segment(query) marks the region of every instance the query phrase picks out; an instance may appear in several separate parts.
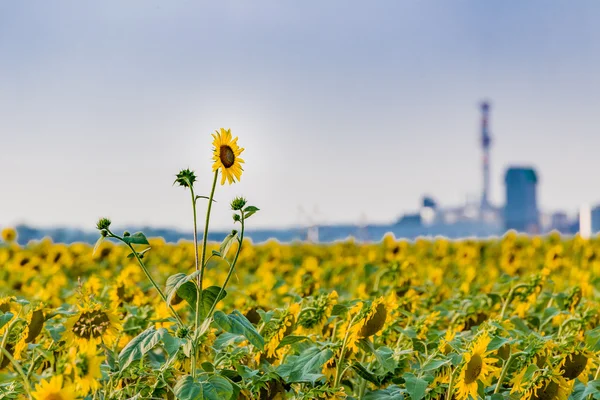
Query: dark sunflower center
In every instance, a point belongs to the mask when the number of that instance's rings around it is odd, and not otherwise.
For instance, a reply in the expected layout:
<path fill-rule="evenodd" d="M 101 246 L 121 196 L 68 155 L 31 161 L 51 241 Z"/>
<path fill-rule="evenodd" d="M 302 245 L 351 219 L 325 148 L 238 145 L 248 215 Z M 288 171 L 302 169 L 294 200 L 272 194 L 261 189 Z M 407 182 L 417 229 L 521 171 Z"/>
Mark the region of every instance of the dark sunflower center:
<path fill-rule="evenodd" d="M 480 355 L 476 354 L 471 357 L 471 358 L 467 365 L 465 375 L 465 383 L 468 384 L 475 382 L 479 376 L 481 372 L 482 368 L 482 360 Z"/>
<path fill-rule="evenodd" d="M 83 355 L 82 357 L 78 358 L 76 365 L 81 371 L 83 376 L 87 376 L 87 375 L 89 371 L 89 361 L 87 357 L 87 355 Z"/>
<path fill-rule="evenodd" d="M 229 146 L 225 145 L 220 147 L 220 158 L 221 162 L 225 168 L 229 168 L 234 164 L 235 160 L 235 155 L 233 151 Z"/>
<path fill-rule="evenodd" d="M 59 393 L 51 393 L 44 397 L 44 400 L 63 400 L 63 398 L 61 394 Z"/>
<path fill-rule="evenodd" d="M 534 400 L 552 400 L 558 398 L 559 385 L 555 382 L 551 381 L 547 383 L 547 384 L 543 389 L 539 390 L 538 389 L 537 395 L 532 398 Z"/>
<path fill-rule="evenodd" d="M 575 379 L 577 377 L 585 370 L 587 363 L 588 359 L 582 354 L 571 354 L 565 360 L 563 377 L 569 380 Z"/>
<path fill-rule="evenodd" d="M 100 337 L 108 328 L 110 324 L 108 316 L 103 311 L 97 310 L 99 311 L 88 312 L 84 312 L 75 323 L 73 327 L 73 332 L 78 336 L 82 338 L 88 339 Z"/>

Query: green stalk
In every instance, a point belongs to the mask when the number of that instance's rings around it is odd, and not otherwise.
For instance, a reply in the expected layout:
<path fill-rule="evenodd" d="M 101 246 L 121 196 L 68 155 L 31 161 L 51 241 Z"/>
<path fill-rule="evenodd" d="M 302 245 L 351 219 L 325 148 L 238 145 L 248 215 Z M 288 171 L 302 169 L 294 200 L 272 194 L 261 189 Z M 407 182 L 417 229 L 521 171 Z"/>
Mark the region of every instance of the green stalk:
<path fill-rule="evenodd" d="M 510 290 L 504 303 L 503 306 L 500 316 L 500 320 L 503 320 L 508 304 L 511 302 L 513 297 L 516 290 L 520 288 L 530 286 L 527 284 L 519 284 L 514 287 Z"/>
<path fill-rule="evenodd" d="M 241 219 L 241 229 L 239 241 L 239 245 L 235 255 L 234 259 L 230 265 L 230 269 L 229 269 L 227 277 L 218 294 L 215 301 L 211 307 L 206 317 L 206 318 L 210 318 L 216 307 L 218 302 L 224 291 L 231 277 L 238 259 L 239 255 L 241 251 L 243 242 L 245 225 L 244 222 L 244 213 L 245 212 L 241 211 L 242 216 Z"/>
<path fill-rule="evenodd" d="M 206 253 L 206 248 L 207 244 L 208 232 L 210 217 L 213 200 L 215 190 L 218 176 L 218 169 L 215 173 L 211 191 L 210 196 L 208 202 L 203 238 L 202 248 L 200 274 L 199 283 L 199 287 L 201 291 L 202 289 L 205 267 Z"/>
<path fill-rule="evenodd" d="M 195 271 L 199 271 L 199 258 L 198 247 L 197 226 L 197 222 L 196 199 L 194 191 L 192 185 L 190 185 L 190 191 L 192 200 L 193 218 L 193 223 L 194 227 L 193 234 L 194 247 L 195 261 Z M 199 307 L 201 296 L 201 279 L 199 275 L 197 279 L 196 292 L 196 306 L 194 322 L 194 334 L 198 329 L 198 322 Z M 196 356 L 197 358 L 195 342 L 196 341 L 192 340 L 192 353 L 190 359 L 190 366 L 192 377 L 195 378 L 196 376 Z"/>
<path fill-rule="evenodd" d="M 359 312 L 352 318 L 348 326 L 342 345 L 339 362 L 336 367 L 336 374 L 334 382 L 334 387 L 338 386 L 342 376 L 341 370 L 343 362 L 345 355 L 347 342 L 350 331 L 350 329 L 356 318 L 360 313 Z"/>
<path fill-rule="evenodd" d="M 450 377 L 450 381 L 448 387 L 446 396 L 446 400 L 451 400 L 452 398 L 452 393 L 454 389 L 454 382 L 455 374 L 457 370 L 456 369 L 451 373 Z"/>
<path fill-rule="evenodd" d="M 157 291 L 177 320 L 180 326 L 182 327 L 184 326 L 183 322 L 177 313 L 174 309 L 171 304 L 168 303 L 166 297 L 156 282 L 152 277 L 149 272 L 147 268 L 139 256 L 137 252 L 130 243 L 125 242 L 123 239 L 113 234 L 112 232 L 108 231 L 110 236 L 121 241 L 127 245 L 130 249 L 134 255 L 145 274 Z"/>
<path fill-rule="evenodd" d="M 507 360 L 506 361 L 500 375 L 494 391 L 494 394 L 499 392 L 500 389 L 503 381 L 512 363 L 516 357 L 527 353 L 523 352 L 516 352 L 518 353 L 511 354 Z"/>
<path fill-rule="evenodd" d="M 31 397 L 31 387 L 27 378 L 23 370 L 20 365 L 11 355 L 4 347 L 0 348 L 0 349 L 4 356 L 8 358 L 13 365 L 15 369 L 22 378 L 23 380 L 24 386 L 26 390 L 29 397 L 30 399 Z"/>

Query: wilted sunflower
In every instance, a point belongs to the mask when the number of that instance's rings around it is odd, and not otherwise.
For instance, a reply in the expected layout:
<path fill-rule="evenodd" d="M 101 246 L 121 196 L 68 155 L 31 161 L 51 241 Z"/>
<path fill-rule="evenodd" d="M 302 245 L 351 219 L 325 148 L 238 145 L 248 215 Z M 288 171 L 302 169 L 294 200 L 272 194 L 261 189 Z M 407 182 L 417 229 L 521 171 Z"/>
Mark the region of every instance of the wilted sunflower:
<path fill-rule="evenodd" d="M 214 151 L 213 158 L 214 162 L 213 167 L 213 172 L 221 169 L 222 178 L 221 179 L 221 185 L 224 185 L 226 179 L 231 184 L 236 180 L 240 180 L 243 169 L 241 165 L 245 161 L 239 157 L 244 150 L 244 148 L 240 148 L 237 143 L 238 137 L 232 139 L 231 131 L 230 129 L 226 130 L 222 128 L 212 135 L 214 139 L 213 141 Z"/>
<path fill-rule="evenodd" d="M 110 345 L 114 340 L 120 327 L 118 318 L 113 311 L 104 308 L 99 304 L 87 305 L 82 306 L 78 305 L 79 310 L 78 313 L 68 319 L 65 325 L 66 328 L 63 339 L 69 344 L 77 343 L 78 344 L 86 344 L 90 342 L 97 344 L 103 342 Z"/>
<path fill-rule="evenodd" d="M 463 355 L 465 363 L 459 377 L 456 387 L 457 391 L 456 396 L 458 400 L 465 400 L 470 397 L 476 400 L 479 381 L 483 382 L 486 386 L 490 386 L 490 375 L 497 372 L 497 368 L 493 366 L 495 360 L 486 356 L 491 353 L 486 350 L 491 340 L 487 332 L 483 332 L 473 344 L 470 351 Z"/>
<path fill-rule="evenodd" d="M 75 400 L 76 398 L 75 388 L 71 385 L 67 385 L 63 386 L 63 378 L 62 374 L 57 376 L 53 376 L 50 380 L 42 380 L 40 384 L 36 386 L 36 390 L 31 394 L 34 399 L 39 400 Z"/>

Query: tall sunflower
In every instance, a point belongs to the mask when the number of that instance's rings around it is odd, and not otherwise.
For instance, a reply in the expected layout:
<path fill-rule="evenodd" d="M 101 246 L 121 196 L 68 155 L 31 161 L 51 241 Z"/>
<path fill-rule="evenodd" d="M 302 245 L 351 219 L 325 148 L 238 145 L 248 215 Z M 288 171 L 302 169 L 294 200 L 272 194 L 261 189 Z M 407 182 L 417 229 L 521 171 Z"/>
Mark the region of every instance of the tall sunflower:
<path fill-rule="evenodd" d="M 477 400 L 478 382 L 482 382 L 487 386 L 491 385 L 490 376 L 498 372 L 498 368 L 493 366 L 495 360 L 491 358 L 487 357 L 491 352 L 486 351 L 491 339 L 486 331 L 473 343 L 470 351 L 463 355 L 465 363 L 460 374 L 456 387 L 457 391 L 456 396 L 458 400 L 465 400 L 470 397 Z"/>
<path fill-rule="evenodd" d="M 42 380 L 40 384 L 36 386 L 36 390 L 31 395 L 36 400 L 75 400 L 76 398 L 75 388 L 71 385 L 63 385 L 63 378 L 62 374 L 57 376 L 53 376 L 50 380 Z"/>
<path fill-rule="evenodd" d="M 117 315 L 111 310 L 105 309 L 99 304 L 78 306 L 80 311 L 68 319 L 65 325 L 65 331 L 63 339 L 69 344 L 87 344 L 91 342 L 98 344 L 103 342 L 109 345 L 113 343 L 120 328 L 120 324 Z"/>
<path fill-rule="evenodd" d="M 231 131 L 230 129 L 226 130 L 222 128 L 211 136 L 214 138 L 213 143 L 214 148 L 213 151 L 213 173 L 220 169 L 221 169 L 222 178 L 221 179 L 221 185 L 224 185 L 226 180 L 231 184 L 236 180 L 240 181 L 241 176 L 243 169 L 241 165 L 245 161 L 239 157 L 244 150 L 244 148 L 240 148 L 237 143 L 238 137 L 232 138 Z"/>

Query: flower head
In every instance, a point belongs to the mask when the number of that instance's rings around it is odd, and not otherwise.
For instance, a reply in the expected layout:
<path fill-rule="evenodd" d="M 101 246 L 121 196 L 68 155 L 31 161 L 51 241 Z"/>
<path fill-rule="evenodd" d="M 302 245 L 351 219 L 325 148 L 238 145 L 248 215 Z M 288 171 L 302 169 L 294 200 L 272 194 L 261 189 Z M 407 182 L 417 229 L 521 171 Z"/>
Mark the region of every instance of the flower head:
<path fill-rule="evenodd" d="M 62 374 L 57 376 L 53 376 L 50 380 L 42 380 L 40 384 L 36 386 L 36 390 L 32 393 L 32 397 L 36 400 L 75 400 L 76 398 L 75 388 L 71 385 L 63 385 L 63 378 Z"/>
<path fill-rule="evenodd" d="M 106 218 L 100 218 L 97 223 L 96 228 L 99 230 L 105 230 L 109 228 L 111 224 L 111 223 L 110 219 Z"/>
<path fill-rule="evenodd" d="M 2 240 L 9 243 L 15 241 L 17 237 L 17 233 L 15 229 L 13 228 L 4 228 L 1 233 Z"/>
<path fill-rule="evenodd" d="M 236 180 L 240 180 L 243 169 L 241 165 L 245 161 L 239 157 L 244 150 L 244 148 L 240 148 L 237 143 L 238 137 L 232 139 L 231 130 L 221 129 L 211 136 L 214 138 L 213 143 L 214 148 L 213 151 L 213 172 L 214 172 L 220 169 L 222 174 L 221 185 L 224 185 L 226 179 L 230 185 Z"/>
<path fill-rule="evenodd" d="M 196 177 L 194 172 L 189 169 L 184 169 L 179 172 L 176 176 L 176 180 L 175 180 L 174 184 L 176 183 L 183 187 L 189 187 L 193 186 L 194 182 L 196 181 Z"/>

